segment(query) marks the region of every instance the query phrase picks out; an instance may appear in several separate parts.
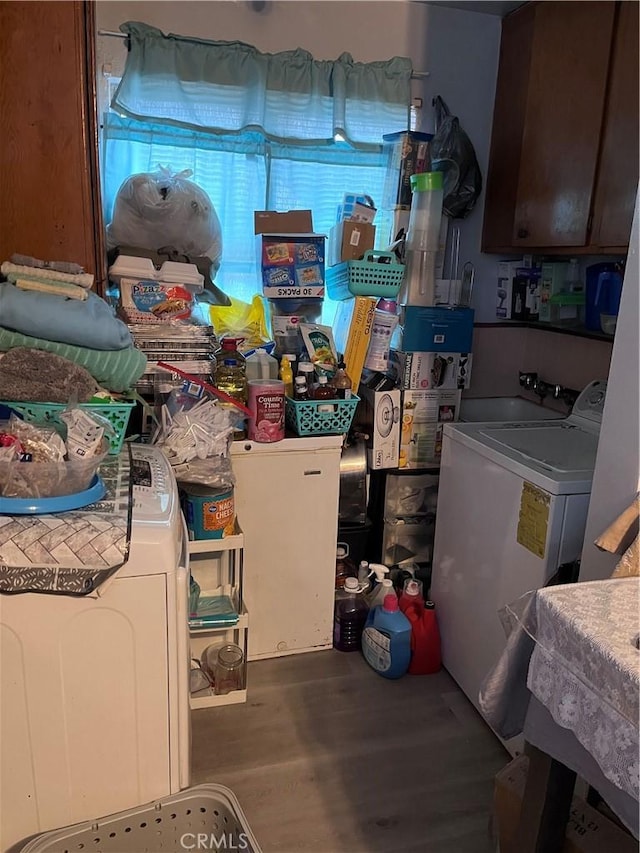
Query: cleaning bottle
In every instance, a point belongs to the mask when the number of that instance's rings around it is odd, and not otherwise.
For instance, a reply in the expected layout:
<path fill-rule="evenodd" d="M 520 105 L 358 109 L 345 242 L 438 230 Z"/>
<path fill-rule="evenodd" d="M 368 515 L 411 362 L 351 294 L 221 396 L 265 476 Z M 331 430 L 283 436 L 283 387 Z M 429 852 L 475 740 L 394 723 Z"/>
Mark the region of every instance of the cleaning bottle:
<path fill-rule="evenodd" d="M 393 594 L 386 597 L 382 606 L 377 606 L 369 611 L 362 637 L 362 650 L 367 663 L 382 676 L 390 679 L 399 678 L 407 672 L 411 657 L 411 624 L 405 615 L 400 612 L 397 597 Z"/>
<path fill-rule="evenodd" d="M 358 581 L 366 598 L 371 585 L 370 580 L 370 570 L 368 561 L 364 560 L 361 560 L 358 568 Z"/>
<path fill-rule="evenodd" d="M 344 588 L 336 590 L 335 596 L 333 644 L 336 649 L 347 652 L 361 649 L 362 633 L 369 609 L 356 578 L 348 576 L 345 580 Z"/>
<path fill-rule="evenodd" d="M 280 368 L 280 379 L 284 382 L 285 388 L 285 396 L 293 399 L 293 386 L 294 382 L 293 373 L 288 357 L 284 354 L 281 359 Z"/>
<path fill-rule="evenodd" d="M 384 583 L 390 579 L 386 578 L 389 573 L 389 568 L 381 564 L 369 563 L 369 577 L 375 576 L 372 585 L 371 590 L 368 594 L 367 599 L 370 608 L 383 604 L 384 596 L 394 592 L 392 582 Z"/>
<path fill-rule="evenodd" d="M 431 600 L 423 604 L 409 603 L 404 612 L 411 625 L 411 660 L 408 671 L 411 675 L 430 674 L 440 671 L 441 666 L 441 651 L 440 636 L 435 609 L 435 605 Z"/>

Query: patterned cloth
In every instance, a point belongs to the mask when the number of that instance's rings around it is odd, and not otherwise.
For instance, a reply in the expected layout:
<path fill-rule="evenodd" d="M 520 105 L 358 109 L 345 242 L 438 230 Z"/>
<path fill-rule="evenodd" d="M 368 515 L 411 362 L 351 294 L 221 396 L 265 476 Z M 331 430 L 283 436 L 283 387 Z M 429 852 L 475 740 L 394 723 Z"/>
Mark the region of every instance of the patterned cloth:
<path fill-rule="evenodd" d="M 117 456 L 108 457 L 100 467 L 99 473 L 105 484 L 106 492 L 104 499 L 80 510 L 46 515 L 0 515 L 0 593 L 42 592 L 75 595 L 85 595 L 95 590 L 122 566 L 128 559 L 130 543 L 132 508 L 129 447 L 125 444 L 125 449 Z"/>
<path fill-rule="evenodd" d="M 624 792 L 637 799 L 639 794 L 639 745 L 640 651 L 637 646 L 640 582 L 635 577 L 552 587 L 538 591 L 536 598 L 536 640 L 529 666 L 527 684 L 533 695 L 548 709 L 556 723 L 570 730 L 597 762 L 605 777 Z"/>

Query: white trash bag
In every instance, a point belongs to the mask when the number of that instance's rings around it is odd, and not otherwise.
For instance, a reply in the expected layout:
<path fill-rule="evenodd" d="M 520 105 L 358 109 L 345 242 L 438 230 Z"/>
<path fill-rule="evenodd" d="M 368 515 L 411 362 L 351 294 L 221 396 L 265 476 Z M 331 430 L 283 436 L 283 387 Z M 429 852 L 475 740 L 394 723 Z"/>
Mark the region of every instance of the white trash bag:
<path fill-rule="evenodd" d="M 219 268 L 222 255 L 222 239 L 220 223 L 211 200 L 202 188 L 188 179 L 192 174 L 191 169 L 173 174 L 169 168 L 160 166 L 156 172 L 136 174 L 125 180 L 118 191 L 115 201 L 112 221 L 106 228 L 108 250 L 122 245 L 134 246 L 154 251 L 171 245 L 177 252 L 191 258 L 206 257 L 211 259 L 214 274 Z"/>

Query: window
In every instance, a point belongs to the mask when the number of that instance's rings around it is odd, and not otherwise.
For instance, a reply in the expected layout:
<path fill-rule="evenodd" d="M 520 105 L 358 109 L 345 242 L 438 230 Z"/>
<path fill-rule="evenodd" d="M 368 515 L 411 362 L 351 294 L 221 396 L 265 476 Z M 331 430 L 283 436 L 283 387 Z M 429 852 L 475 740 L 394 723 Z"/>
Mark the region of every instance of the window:
<path fill-rule="evenodd" d="M 230 68 L 238 57 L 228 54 L 228 43 L 166 40 L 160 32 L 139 24 L 122 25 L 132 40 L 126 71 L 113 99 L 113 109 L 105 115 L 103 151 L 103 193 L 106 223 L 111 221 L 116 192 L 131 174 L 155 171 L 161 164 L 176 172 L 191 170 L 193 180 L 208 193 L 222 225 L 223 255 L 215 283 L 229 294 L 248 301 L 260 289 L 253 232 L 254 210 L 311 208 L 315 232 L 327 234 L 336 219 L 336 208 L 345 192 L 367 193 L 376 201 L 381 200 L 385 171 L 380 143 L 384 133 L 407 128 L 409 100 L 380 107 L 370 88 L 379 75 L 384 80 L 382 65 L 356 76 L 351 59 L 319 64 L 302 51 L 291 52 L 282 66 L 263 69 L 263 55 L 242 44 L 242 69 L 252 60 L 267 81 L 279 76 L 275 94 L 266 86 L 262 103 L 253 83 L 245 88 L 217 79 L 193 82 L 194 74 L 187 73 L 188 85 L 176 78 L 174 67 L 146 70 L 141 64 L 159 41 L 163 49 L 162 62 L 166 62 L 167 47 L 184 50 L 200 74 L 202 65 L 200 50 L 221 49 Z M 378 247 L 386 245 L 390 234 L 391 214 L 380 210 L 376 217 Z M 288 81 L 292 64 L 311 70 L 312 84 L 302 93 L 288 90 L 299 86 L 299 74 Z M 151 44 L 136 57 L 135 43 L 151 39 Z M 323 318 L 330 323 L 334 308 L 327 299 Z M 403 59 L 402 74 L 408 86 L 411 66 Z M 347 94 L 336 108 L 335 90 L 342 88 Z M 231 126 L 234 114 L 243 112 L 234 130 Z M 181 66 L 184 75 L 185 53 L 180 53 Z M 332 74 L 330 85 L 324 86 L 327 75 Z M 357 96 L 360 87 L 367 97 Z"/>

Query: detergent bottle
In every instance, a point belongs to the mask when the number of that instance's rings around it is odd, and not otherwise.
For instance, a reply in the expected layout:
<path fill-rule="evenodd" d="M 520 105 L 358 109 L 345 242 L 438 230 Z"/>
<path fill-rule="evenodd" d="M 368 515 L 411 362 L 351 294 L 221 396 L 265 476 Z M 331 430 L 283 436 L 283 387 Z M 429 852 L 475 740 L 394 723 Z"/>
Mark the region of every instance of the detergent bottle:
<path fill-rule="evenodd" d="M 426 674 L 431 674 L 439 671 L 441 667 L 441 652 L 440 637 L 435 608 L 435 604 L 431 601 L 424 602 L 410 601 L 406 604 L 404 612 L 411 625 L 411 660 L 408 672 L 415 675 Z"/>
<path fill-rule="evenodd" d="M 371 589 L 367 596 L 367 600 L 370 608 L 383 604 L 385 595 L 389 594 L 394 592 L 392 582 L 386 577 L 389 573 L 389 568 L 381 564 L 369 563 L 369 577 L 376 575 Z"/>
<path fill-rule="evenodd" d="M 400 612 L 396 595 L 394 593 L 386 596 L 383 605 L 374 607 L 369 613 L 362 636 L 362 650 L 367 663 L 377 672 L 384 677 L 392 679 L 399 678 L 407 672 L 411 656 L 411 624 L 405 615 Z"/>
<path fill-rule="evenodd" d="M 406 613 L 407 608 L 411 606 L 422 612 L 424 609 L 424 601 L 422 591 L 422 582 L 413 578 L 409 578 L 404 581 L 403 590 L 399 597 L 399 607 L 402 613 Z"/>

